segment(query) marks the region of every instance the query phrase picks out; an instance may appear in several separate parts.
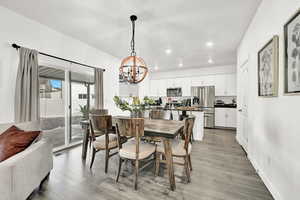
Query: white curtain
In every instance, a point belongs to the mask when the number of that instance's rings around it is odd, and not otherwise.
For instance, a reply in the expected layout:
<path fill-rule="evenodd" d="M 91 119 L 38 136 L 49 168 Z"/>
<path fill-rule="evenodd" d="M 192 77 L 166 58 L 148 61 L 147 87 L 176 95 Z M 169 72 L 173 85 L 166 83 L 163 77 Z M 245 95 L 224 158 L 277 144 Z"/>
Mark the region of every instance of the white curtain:
<path fill-rule="evenodd" d="M 17 75 L 15 95 L 15 122 L 35 121 L 40 119 L 39 91 L 39 84 L 38 61 L 38 52 L 34 50 L 23 48 L 19 48 L 19 63 Z"/>
<path fill-rule="evenodd" d="M 104 105 L 103 88 L 103 70 L 101 69 L 95 69 L 95 100 L 95 109 L 103 109 Z"/>

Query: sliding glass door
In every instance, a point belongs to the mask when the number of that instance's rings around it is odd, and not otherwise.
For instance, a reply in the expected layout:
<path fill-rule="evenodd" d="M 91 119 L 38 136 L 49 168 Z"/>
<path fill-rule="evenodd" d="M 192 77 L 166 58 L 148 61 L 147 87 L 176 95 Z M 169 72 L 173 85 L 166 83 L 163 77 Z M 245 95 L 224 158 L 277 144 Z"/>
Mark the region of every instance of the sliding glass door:
<path fill-rule="evenodd" d="M 39 77 L 40 89 L 40 105 L 41 127 L 42 131 L 43 129 L 44 136 L 48 138 L 52 143 L 54 147 L 57 147 L 65 145 L 65 126 L 66 118 L 65 114 L 66 100 L 65 102 L 66 95 L 66 91 L 65 74 L 64 70 L 57 69 L 43 66 L 40 66 L 39 72 L 40 78 Z"/>
<path fill-rule="evenodd" d="M 83 140 L 83 132 L 80 123 L 80 121 L 84 120 L 88 120 L 89 114 L 89 109 L 94 106 L 91 103 L 90 87 L 94 84 L 94 69 L 88 68 L 77 66 L 70 72 L 70 106 L 71 104 L 70 111 L 70 143 L 77 143 Z"/>
<path fill-rule="evenodd" d="M 40 66 L 39 70 L 40 82 L 40 103 L 41 125 L 45 137 L 47 137 L 53 144 L 53 148 L 62 148 L 77 144 L 82 141 L 84 131 L 82 129 L 79 122 L 88 118 L 88 109 L 94 106 L 94 91 L 92 91 L 94 87 L 94 69 L 86 68 L 76 66 L 76 71 L 73 70 L 74 66 L 70 69 L 66 68 L 67 69 L 44 66 Z"/>
<path fill-rule="evenodd" d="M 80 123 L 81 120 L 87 119 L 88 109 L 88 89 L 89 85 L 84 83 L 76 82 L 71 82 L 71 129 L 70 141 L 71 143 L 81 141 L 83 137 L 81 128 Z"/>

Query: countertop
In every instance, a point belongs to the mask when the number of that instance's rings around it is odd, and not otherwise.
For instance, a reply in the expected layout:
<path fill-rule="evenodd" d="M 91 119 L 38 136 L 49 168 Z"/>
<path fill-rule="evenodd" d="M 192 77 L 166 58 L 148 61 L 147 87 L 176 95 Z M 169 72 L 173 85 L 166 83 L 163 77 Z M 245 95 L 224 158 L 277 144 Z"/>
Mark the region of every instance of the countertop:
<path fill-rule="evenodd" d="M 164 108 L 164 110 L 179 111 L 190 111 L 199 112 L 203 112 L 208 109 L 211 109 L 207 107 L 199 107 L 201 108 L 197 107 L 177 107 L 175 108 Z M 211 108 L 213 108 L 212 106 Z"/>
<path fill-rule="evenodd" d="M 215 108 L 237 108 L 237 105 L 235 104 L 219 104 L 215 105 Z"/>

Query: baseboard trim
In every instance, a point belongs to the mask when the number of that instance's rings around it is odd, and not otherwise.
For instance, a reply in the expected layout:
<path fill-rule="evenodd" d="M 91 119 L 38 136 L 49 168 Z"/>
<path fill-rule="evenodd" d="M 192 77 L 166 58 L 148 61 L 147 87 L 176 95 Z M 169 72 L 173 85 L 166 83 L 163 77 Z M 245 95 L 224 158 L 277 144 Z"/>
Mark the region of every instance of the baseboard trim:
<path fill-rule="evenodd" d="M 252 156 L 248 154 L 248 158 L 254 168 L 268 189 L 275 200 L 283 200 L 283 199 L 280 194 L 278 190 L 275 189 L 275 188 L 268 177 L 266 175 Z"/>
<path fill-rule="evenodd" d="M 241 145 L 243 149 L 246 153 L 247 154 L 248 154 L 247 147 L 246 149 L 246 144 L 245 140 L 240 137 L 239 136 L 237 133 L 236 138 L 236 139 L 239 144 L 240 145 Z"/>

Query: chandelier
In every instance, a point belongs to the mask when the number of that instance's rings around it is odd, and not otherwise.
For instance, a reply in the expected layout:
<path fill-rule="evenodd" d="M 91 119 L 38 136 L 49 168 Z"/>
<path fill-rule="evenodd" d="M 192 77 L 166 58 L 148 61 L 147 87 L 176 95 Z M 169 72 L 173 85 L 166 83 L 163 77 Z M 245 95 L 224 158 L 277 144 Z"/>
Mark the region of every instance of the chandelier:
<path fill-rule="evenodd" d="M 120 77 L 125 81 L 132 84 L 136 84 L 139 83 L 144 80 L 148 72 L 148 69 L 144 60 L 136 55 L 135 48 L 135 21 L 137 20 L 137 16 L 133 15 L 129 17 L 132 23 L 132 37 L 130 45 L 131 47 L 131 52 L 130 56 L 127 57 L 122 60 L 120 68 Z"/>

